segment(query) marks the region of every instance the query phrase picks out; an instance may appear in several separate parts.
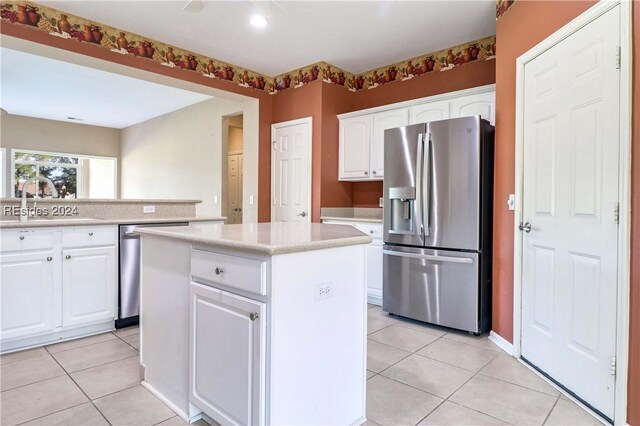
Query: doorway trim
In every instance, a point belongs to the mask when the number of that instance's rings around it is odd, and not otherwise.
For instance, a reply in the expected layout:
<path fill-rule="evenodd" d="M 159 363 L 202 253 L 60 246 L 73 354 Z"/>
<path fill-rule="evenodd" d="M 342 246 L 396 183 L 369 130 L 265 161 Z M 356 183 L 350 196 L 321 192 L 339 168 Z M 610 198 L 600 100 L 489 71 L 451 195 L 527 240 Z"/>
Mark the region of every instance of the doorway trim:
<path fill-rule="evenodd" d="M 275 157 L 273 154 L 273 147 L 275 143 L 275 138 L 276 130 L 282 128 L 303 124 L 308 124 L 309 146 L 309 159 L 308 163 L 309 183 L 309 187 L 307 205 L 307 210 L 310 216 L 310 223 L 312 220 L 313 176 L 313 172 L 312 168 L 313 164 L 313 116 L 303 118 L 276 123 L 271 124 L 271 162 L 270 191 L 271 195 L 270 204 L 270 217 L 273 222 L 274 215 L 274 204 L 273 200 L 275 192 L 274 183 Z"/>
<path fill-rule="evenodd" d="M 516 60 L 516 116 L 515 161 L 515 188 L 516 206 L 514 218 L 514 253 L 513 354 L 516 358 L 521 358 L 522 312 L 522 265 L 523 243 L 522 234 L 517 225 L 522 221 L 523 207 L 523 195 L 524 95 L 525 65 L 591 22 L 615 7 L 620 5 L 620 110 L 619 193 L 618 262 L 616 341 L 616 371 L 614 413 L 614 421 L 626 423 L 627 415 L 627 401 L 630 281 L 630 254 L 631 148 L 632 62 L 632 21 L 631 2 L 618 0 L 599 2 L 522 55 Z M 613 62 L 615 52 L 611 52 L 611 59 Z"/>

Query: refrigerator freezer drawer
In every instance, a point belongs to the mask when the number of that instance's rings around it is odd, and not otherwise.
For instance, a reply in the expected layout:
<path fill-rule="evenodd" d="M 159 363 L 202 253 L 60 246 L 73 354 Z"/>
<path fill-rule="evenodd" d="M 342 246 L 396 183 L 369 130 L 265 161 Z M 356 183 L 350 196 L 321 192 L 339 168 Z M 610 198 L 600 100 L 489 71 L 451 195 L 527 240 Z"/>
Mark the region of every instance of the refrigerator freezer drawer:
<path fill-rule="evenodd" d="M 426 322 L 476 333 L 481 331 L 479 321 L 479 280 L 480 254 L 472 253 L 390 246 L 384 246 L 383 303 L 383 310 L 390 313 Z"/>

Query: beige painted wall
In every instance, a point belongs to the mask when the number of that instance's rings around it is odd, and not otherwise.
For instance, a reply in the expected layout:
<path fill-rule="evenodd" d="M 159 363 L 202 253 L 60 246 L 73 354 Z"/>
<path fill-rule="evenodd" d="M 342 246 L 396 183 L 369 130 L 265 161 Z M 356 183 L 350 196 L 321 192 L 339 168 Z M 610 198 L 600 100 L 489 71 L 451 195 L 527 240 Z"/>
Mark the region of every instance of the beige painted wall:
<path fill-rule="evenodd" d="M 221 215 L 222 198 L 222 126 L 223 116 L 240 112 L 244 114 L 245 127 L 243 135 L 245 149 L 254 152 L 251 176 L 243 189 L 247 195 L 244 201 L 247 222 L 257 222 L 257 165 L 258 115 L 257 100 L 244 103 L 214 98 L 121 130 L 121 198 L 137 198 L 202 199 L 202 203 L 197 206 L 197 215 Z M 248 197 L 255 194 L 255 203 L 249 206 Z M 227 160 L 225 152 L 224 158 L 225 164 Z"/>
<path fill-rule="evenodd" d="M 243 152 L 243 130 L 242 128 L 230 126 L 229 129 L 229 139 L 228 152 Z"/>
<path fill-rule="evenodd" d="M 114 157 L 118 159 L 118 168 L 120 164 L 120 130 L 116 129 L 28 117 L 8 114 L 0 117 L 0 146 L 6 149 L 6 158 L 2 168 L 6 176 L 6 193 L 11 195 L 10 184 L 10 161 L 11 149 L 22 149 Z"/>

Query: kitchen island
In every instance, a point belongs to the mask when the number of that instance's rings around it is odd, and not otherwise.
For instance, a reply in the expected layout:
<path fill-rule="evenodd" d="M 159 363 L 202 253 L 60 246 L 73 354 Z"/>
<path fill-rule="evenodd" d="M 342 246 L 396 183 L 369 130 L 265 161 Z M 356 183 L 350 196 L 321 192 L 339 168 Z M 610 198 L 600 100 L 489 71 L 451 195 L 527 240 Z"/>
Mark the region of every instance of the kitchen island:
<path fill-rule="evenodd" d="M 190 422 L 202 417 L 226 424 L 362 424 L 365 420 L 366 340 L 365 247 L 372 239 L 356 229 L 338 225 L 290 223 L 236 225 L 196 224 L 186 227 L 145 228 L 138 231 L 142 236 L 141 361 L 144 372 L 143 385 Z"/>

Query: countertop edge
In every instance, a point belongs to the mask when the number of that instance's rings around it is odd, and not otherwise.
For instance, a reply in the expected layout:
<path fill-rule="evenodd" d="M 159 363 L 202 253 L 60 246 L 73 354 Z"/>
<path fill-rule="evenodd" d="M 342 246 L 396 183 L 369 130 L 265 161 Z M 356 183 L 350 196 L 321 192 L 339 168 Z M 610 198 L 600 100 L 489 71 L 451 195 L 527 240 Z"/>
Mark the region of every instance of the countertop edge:
<path fill-rule="evenodd" d="M 371 218 L 355 218 L 349 217 L 329 216 L 321 216 L 320 219 L 323 220 L 339 221 L 348 222 L 359 222 L 368 223 L 383 224 L 383 219 Z"/>
<path fill-rule="evenodd" d="M 364 244 L 368 244 L 373 241 L 372 237 L 365 234 L 361 236 L 345 237 L 335 239 L 315 241 L 285 245 L 275 246 L 268 246 L 263 244 L 253 243 L 246 243 L 228 240 L 203 238 L 182 235 L 170 233 L 160 230 L 150 229 L 149 228 L 136 230 L 136 233 L 143 235 L 149 235 L 182 241 L 190 242 L 194 244 L 257 255 L 272 256 L 325 249 Z"/>
<path fill-rule="evenodd" d="M 147 203 L 164 204 L 201 204 L 203 200 L 193 199 L 114 199 L 68 198 L 27 198 L 27 202 L 30 203 L 35 201 L 38 203 L 75 203 L 82 204 L 101 203 L 124 204 L 143 204 Z M 21 203 L 21 198 L 3 197 L 0 200 L 0 204 Z"/>
<path fill-rule="evenodd" d="M 64 227 L 75 226 L 118 225 L 132 224 L 130 225 L 141 224 L 155 224 L 168 223 L 191 222 L 225 221 L 227 217 L 209 216 L 197 216 L 195 217 L 173 217 L 141 218 L 105 219 L 78 220 L 72 219 L 59 219 L 43 220 L 32 222 L 7 221 L 0 220 L 0 229 L 38 228 Z"/>

